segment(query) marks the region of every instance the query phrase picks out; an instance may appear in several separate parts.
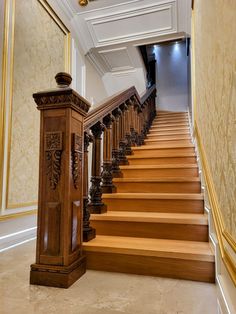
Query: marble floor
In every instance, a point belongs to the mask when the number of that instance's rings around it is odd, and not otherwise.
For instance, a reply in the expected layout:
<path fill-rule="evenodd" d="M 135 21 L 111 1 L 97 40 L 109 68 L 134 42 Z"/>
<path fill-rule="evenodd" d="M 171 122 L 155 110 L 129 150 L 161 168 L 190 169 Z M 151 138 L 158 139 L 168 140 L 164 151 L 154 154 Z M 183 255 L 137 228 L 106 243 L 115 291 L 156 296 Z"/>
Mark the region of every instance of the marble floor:
<path fill-rule="evenodd" d="M 0 254 L 0 314 L 55 314 L 123 314 L 217 314 L 217 306 L 216 289 L 215 285 L 188 281 L 112 273 L 99 272 L 95 271 L 88 271 L 83 277 L 67 290 L 63 289 L 34 286 L 29 286 L 29 265 L 34 262 L 35 250 L 35 240 L 6 251 Z"/>

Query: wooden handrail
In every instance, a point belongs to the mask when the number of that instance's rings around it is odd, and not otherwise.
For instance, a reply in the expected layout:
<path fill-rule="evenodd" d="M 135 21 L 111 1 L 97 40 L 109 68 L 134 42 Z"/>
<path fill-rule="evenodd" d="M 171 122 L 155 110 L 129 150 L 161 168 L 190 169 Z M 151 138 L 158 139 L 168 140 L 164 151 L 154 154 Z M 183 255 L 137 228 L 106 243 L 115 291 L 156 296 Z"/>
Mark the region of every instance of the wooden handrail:
<path fill-rule="evenodd" d="M 122 176 L 120 165 L 129 164 L 126 156 L 132 154 L 132 146 L 142 145 L 156 113 L 155 104 L 156 89 L 154 85 L 140 97 L 135 86 L 113 95 L 88 113 L 90 106 L 89 102 L 69 87 L 72 79 L 68 73 L 57 73 L 56 78 L 58 89 L 35 93 L 33 97 L 41 114 L 40 135 L 40 160 L 39 183 L 38 218 L 37 246 L 36 253 L 36 263 L 31 266 L 30 283 L 67 288 L 86 271 L 85 258 L 82 249 L 82 241 L 89 241 L 96 236 L 96 231 L 90 224 L 90 213 L 101 213 L 106 211 L 106 206 L 103 202 L 102 193 L 112 193 L 116 190 L 112 178 Z M 92 153 L 92 165 L 89 164 L 89 144 L 93 142 Z M 91 165 L 91 178 L 89 187 L 89 169 Z M 101 151 L 103 146 L 103 155 Z"/>
<path fill-rule="evenodd" d="M 133 96 L 135 96 L 138 102 L 142 105 L 153 92 L 156 88 L 156 87 L 157 86 L 153 85 L 140 96 L 139 95 L 135 87 L 133 86 L 128 89 L 113 95 L 97 106 L 94 109 L 90 110 L 84 122 L 84 130 L 86 130 L 93 126 L 95 124 L 100 120 L 104 118 L 109 112 L 111 112 L 123 103 L 129 99 Z"/>

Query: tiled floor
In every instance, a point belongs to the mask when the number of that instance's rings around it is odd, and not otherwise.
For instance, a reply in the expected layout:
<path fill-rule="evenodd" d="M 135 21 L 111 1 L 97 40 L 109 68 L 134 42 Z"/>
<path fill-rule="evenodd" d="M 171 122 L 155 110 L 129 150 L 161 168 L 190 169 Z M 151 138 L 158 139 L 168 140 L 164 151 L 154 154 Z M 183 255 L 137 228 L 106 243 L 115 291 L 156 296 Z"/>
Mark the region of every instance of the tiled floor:
<path fill-rule="evenodd" d="M 29 265 L 34 262 L 35 252 L 35 242 L 32 241 L 7 251 L 0 253 L 0 314 L 32 314 L 36 313 L 53 314 L 123 314 L 121 313 L 133 314 L 216 314 L 217 310 L 216 289 L 215 285 L 188 281 L 130 275 L 123 274 L 88 271 L 83 277 L 67 290 L 61 289 L 29 285 Z"/>

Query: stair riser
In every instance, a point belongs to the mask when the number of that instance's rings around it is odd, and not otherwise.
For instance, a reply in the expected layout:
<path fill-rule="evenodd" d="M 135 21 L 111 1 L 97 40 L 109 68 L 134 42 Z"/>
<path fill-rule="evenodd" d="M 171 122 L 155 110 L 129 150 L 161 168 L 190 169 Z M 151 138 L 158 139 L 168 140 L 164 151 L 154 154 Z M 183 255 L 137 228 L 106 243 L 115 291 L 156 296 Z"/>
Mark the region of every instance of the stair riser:
<path fill-rule="evenodd" d="M 190 137 L 189 133 L 185 133 L 187 134 L 168 135 L 164 134 L 166 135 L 157 135 L 159 134 L 153 135 L 148 135 L 145 141 L 147 142 L 152 141 L 156 141 L 154 140 L 158 141 L 158 140 L 162 141 L 179 140 L 191 140 L 191 135 Z"/>
<path fill-rule="evenodd" d="M 152 126 L 161 125 L 159 124 L 175 123 L 184 123 L 188 124 L 189 123 L 188 119 L 186 119 L 182 118 L 184 119 L 177 118 L 179 119 L 174 119 L 170 118 L 172 119 L 163 118 L 159 118 L 153 122 L 152 125 Z"/>
<path fill-rule="evenodd" d="M 120 236 L 129 237 L 150 238 L 169 239 L 189 241 L 195 241 L 208 242 L 208 225 L 199 225 L 179 224 L 161 223 L 139 222 L 117 221 L 96 221 L 91 220 L 91 226 L 96 229 L 96 234 L 99 235 Z"/>
<path fill-rule="evenodd" d="M 170 123 L 166 124 L 162 123 L 164 124 L 159 124 L 151 127 L 151 130 L 159 130 L 163 128 L 177 128 L 179 127 L 184 128 L 188 128 L 189 126 L 189 124 L 187 123 Z"/>
<path fill-rule="evenodd" d="M 169 138 L 182 136 L 186 136 L 191 138 L 190 133 L 189 131 L 178 131 L 180 132 L 176 131 L 174 132 L 168 131 L 164 132 L 149 133 L 147 136 L 147 139 L 150 139 L 158 137 L 162 138 L 164 137 L 168 139 Z"/>
<path fill-rule="evenodd" d="M 163 133 L 172 132 L 190 132 L 189 127 L 172 127 L 168 128 L 164 127 L 157 127 L 154 129 L 151 128 L 149 131 L 149 134 L 155 134 L 159 132 Z"/>
<path fill-rule="evenodd" d="M 193 147 L 185 147 L 183 148 L 166 148 L 156 149 L 138 150 L 133 150 L 133 154 L 134 156 L 145 157 L 161 157 L 164 155 L 165 157 L 168 153 L 172 155 L 173 157 L 174 153 L 180 154 L 189 153 L 193 153 L 195 152 Z"/>
<path fill-rule="evenodd" d="M 165 169 L 122 169 L 123 178 L 146 178 L 167 177 L 188 177 L 197 176 L 199 175 L 198 170 L 197 168 L 182 168 L 178 169 L 172 168 L 167 168 Z"/>
<path fill-rule="evenodd" d="M 107 253 L 93 252 L 89 252 L 85 250 L 85 252 L 87 259 L 87 268 L 95 270 L 106 271 L 144 275 L 165 277 L 206 282 L 215 282 L 215 267 L 213 262 L 198 261 L 190 260 L 166 258 L 159 257 L 143 256 L 127 254 Z"/>
<path fill-rule="evenodd" d="M 195 164 L 196 162 L 196 158 L 194 157 L 174 157 L 172 158 L 165 157 L 161 158 L 142 158 L 132 159 L 128 159 L 129 163 L 129 165 L 152 165 L 169 164 L 180 164 L 184 163 Z"/>
<path fill-rule="evenodd" d="M 147 145 L 158 145 L 163 143 L 168 144 L 174 145 L 177 144 L 184 144 L 182 145 L 188 144 L 192 144 L 192 143 L 190 139 L 186 140 L 181 139 L 179 140 L 164 140 L 166 141 L 158 140 L 146 140 L 144 144 Z"/>
<path fill-rule="evenodd" d="M 105 198 L 107 199 L 102 199 L 107 206 L 107 210 L 112 211 L 122 211 L 155 212 L 178 213 L 204 213 L 204 202 L 201 200 L 192 200 L 158 199 L 138 199 L 134 198 L 128 199 L 111 199 Z"/>
<path fill-rule="evenodd" d="M 201 191 L 201 186 L 200 182 L 152 182 L 154 183 L 146 182 L 116 182 L 114 183 L 117 188 L 117 193 L 200 193 Z"/>

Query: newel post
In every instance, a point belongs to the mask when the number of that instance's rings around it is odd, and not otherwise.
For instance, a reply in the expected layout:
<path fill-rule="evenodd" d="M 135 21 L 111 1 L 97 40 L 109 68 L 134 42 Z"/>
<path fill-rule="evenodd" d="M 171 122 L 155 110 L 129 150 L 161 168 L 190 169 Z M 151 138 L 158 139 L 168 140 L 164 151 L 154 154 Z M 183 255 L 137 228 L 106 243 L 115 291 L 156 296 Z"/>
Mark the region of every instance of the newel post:
<path fill-rule="evenodd" d="M 30 280 L 31 284 L 68 288 L 72 284 L 85 273 L 86 267 L 85 257 L 82 252 L 82 228 L 83 224 L 82 217 L 83 200 L 82 189 L 83 136 L 83 125 L 84 119 L 89 109 L 89 103 L 69 87 L 72 79 L 70 75 L 66 73 L 59 73 L 55 76 L 58 85 L 58 89 L 37 93 L 33 95 L 34 99 L 41 114 L 40 137 L 40 150 L 38 216 L 37 246 L 36 253 L 36 263 L 31 265 Z"/>

